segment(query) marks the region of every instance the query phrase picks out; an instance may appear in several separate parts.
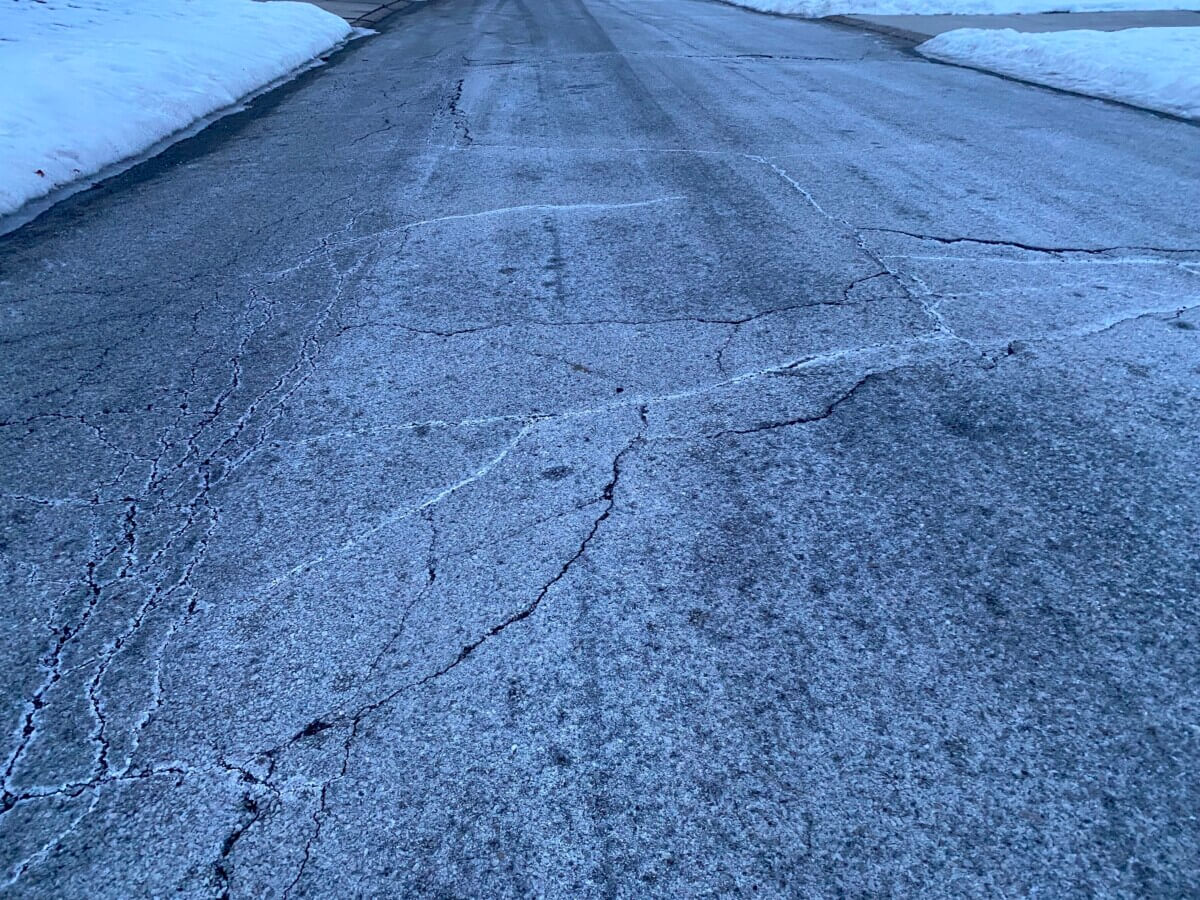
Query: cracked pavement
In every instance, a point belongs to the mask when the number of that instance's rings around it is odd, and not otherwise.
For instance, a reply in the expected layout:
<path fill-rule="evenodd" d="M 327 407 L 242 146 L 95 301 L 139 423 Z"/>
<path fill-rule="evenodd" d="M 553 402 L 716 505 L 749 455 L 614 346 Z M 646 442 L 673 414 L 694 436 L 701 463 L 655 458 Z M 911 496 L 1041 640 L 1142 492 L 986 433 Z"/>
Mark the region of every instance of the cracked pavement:
<path fill-rule="evenodd" d="M 1185 896 L 1200 893 L 1199 594 L 1200 590 L 1200 157 L 1194 125 L 918 59 L 882 36 L 687 0 L 440 0 L 351 45 L 329 64 L 109 183 L 73 198 L 0 241 L 3 627 L 3 802 L 0 808 L 0 894 L 31 897 L 236 896 Z"/>

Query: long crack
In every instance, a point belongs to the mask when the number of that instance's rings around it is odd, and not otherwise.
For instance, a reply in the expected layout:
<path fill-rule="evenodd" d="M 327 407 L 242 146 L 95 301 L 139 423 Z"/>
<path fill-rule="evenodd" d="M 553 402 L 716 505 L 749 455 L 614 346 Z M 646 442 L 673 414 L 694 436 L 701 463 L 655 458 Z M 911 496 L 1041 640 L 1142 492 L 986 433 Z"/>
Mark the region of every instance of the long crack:
<path fill-rule="evenodd" d="M 535 612 L 554 586 L 565 577 L 573 566 L 585 553 L 589 545 L 599 531 L 601 526 L 612 514 L 615 506 L 614 493 L 621 476 L 621 464 L 625 456 L 643 441 L 643 434 L 640 430 L 632 441 L 628 444 L 613 458 L 611 478 L 604 487 L 600 499 L 605 506 L 574 554 L 564 563 L 556 574 L 545 583 L 528 605 L 491 628 L 474 641 L 464 646 L 453 660 L 437 671 L 417 682 L 417 686 L 427 683 L 448 673 L 470 657 L 479 647 L 511 626 L 528 618 Z"/>
<path fill-rule="evenodd" d="M 767 167 L 781 178 L 800 194 L 811 207 L 832 224 L 840 228 L 850 235 L 861 252 L 870 259 L 880 270 L 893 278 L 909 298 L 919 305 L 938 331 L 950 338 L 967 344 L 971 343 L 956 334 L 940 314 L 937 301 L 925 285 L 921 284 L 922 294 L 917 296 L 909 288 L 899 272 L 887 263 L 887 259 L 867 242 L 863 229 L 825 209 L 811 192 L 790 175 L 786 170 L 770 158 L 746 154 L 746 158 L 753 160 Z"/>
<path fill-rule="evenodd" d="M 526 606 L 491 628 L 470 644 L 466 645 L 445 665 L 414 682 L 410 682 L 367 704 L 348 717 L 343 715 L 330 720 L 315 719 L 284 744 L 263 753 L 270 763 L 269 775 L 262 783 L 269 787 L 277 753 L 296 741 L 312 737 L 342 721 L 350 725 L 349 739 L 351 744 L 357 733 L 357 722 L 404 692 L 443 676 L 469 658 L 483 643 L 533 614 L 553 587 L 584 554 L 602 524 L 613 512 L 615 490 L 620 477 L 622 458 L 644 440 L 640 432 L 614 459 L 611 478 L 596 501 L 606 504 L 577 550 Z M 806 357 L 780 365 L 726 379 L 718 384 L 651 398 L 632 399 L 585 410 L 573 410 L 528 422 L 525 427 L 532 428 L 544 421 L 596 413 L 636 404 L 644 427 L 647 420 L 647 410 L 652 403 L 663 402 L 768 375 L 786 375 L 812 368 L 825 368 L 852 362 L 867 352 L 883 348 L 847 348 L 839 351 Z M 743 434 L 822 420 L 829 417 L 872 379 L 901 367 L 894 366 L 868 372 L 817 413 L 758 425 L 748 429 L 731 429 L 718 434 Z M 1068 334 L 1048 336 L 1049 341 L 1102 333 L 1127 322 L 1153 316 L 1178 317 L 1195 306 L 1177 307 L 1166 309 L 1142 310 L 1120 318 L 1076 329 Z M 114 777 L 106 775 L 72 786 L 71 792 L 76 795 L 95 786 L 142 775 L 129 776 L 127 771 Z M 938 339 L 922 339 L 892 345 L 889 349 L 897 351 L 923 344 L 936 346 Z M 49 794 L 35 793 L 18 797 L 5 795 L 6 809 L 19 802 Z M 262 816 L 260 811 L 236 829 L 238 840 Z M 329 788 L 328 784 L 322 792 L 324 810 Z M 231 854 L 236 839 L 222 856 L 223 860 Z M 349 748 L 344 747 L 344 761 L 348 766 Z M 344 765 L 333 781 L 346 774 Z M 318 835 L 313 835 L 306 847 L 310 848 Z M 516 446 L 515 440 L 504 453 Z"/>
<path fill-rule="evenodd" d="M 107 555 L 120 551 L 123 563 L 116 577 L 106 584 L 95 581 L 97 565 L 89 564 L 88 576 L 91 593 L 87 607 L 74 628 L 63 626 L 50 653 L 46 680 L 37 689 L 27 705 L 21 736 L 5 763 L 0 796 L 0 816 L 7 812 L 23 797 L 11 789 L 11 777 L 37 733 L 37 717 L 46 708 L 45 695 L 61 680 L 60 661 L 65 646 L 85 630 L 102 593 L 117 582 L 128 580 L 144 587 L 147 596 L 123 632 L 107 644 L 85 691 L 96 726 L 91 736 L 97 748 L 96 759 L 100 779 L 108 776 L 110 740 L 99 687 L 109 667 L 128 640 L 157 606 L 187 584 L 205 551 L 215 523 L 215 513 L 210 528 L 175 583 L 166 588 L 163 578 L 148 585 L 135 575 L 139 564 L 136 551 L 137 498 L 126 496 L 121 540 Z M 184 508 L 188 514 L 150 558 L 147 565 L 158 564 L 194 523 L 200 510 L 211 507 L 206 498 L 218 479 L 229 475 L 262 444 L 273 417 L 265 424 L 258 440 L 216 479 L 208 472 L 209 458 L 202 461 L 197 469 L 201 486 Z M 288 378 L 307 362 L 311 374 L 312 350 L 317 335 L 340 298 L 348 275 L 339 273 L 336 279 L 336 288 L 308 336 L 303 341 L 298 359 L 265 393 L 254 399 L 217 450 L 221 450 L 235 440 L 264 399 L 287 385 Z M 202 426 L 187 438 L 187 452 L 175 471 L 181 471 L 188 458 L 200 456 L 197 438 L 219 418 L 225 403 L 239 383 L 240 355 L 263 321 L 245 336 L 233 358 L 233 385 L 220 395 Z M 160 438 L 160 455 L 150 461 L 150 473 L 141 491 L 146 495 L 159 494 L 158 508 L 171 499 L 164 489 L 164 481 L 159 476 L 161 458 L 170 447 Z M 29 423 L 41 417 L 79 422 L 92 429 L 105 444 L 116 452 L 123 452 L 106 440 L 103 431 L 80 416 L 46 413 L 18 422 L 2 422 L 0 426 Z M 161 697 L 152 696 L 149 708 L 134 725 L 135 734 L 144 728 Z M 194 612 L 194 600 L 186 608 L 184 620 Z M 168 630 L 168 637 L 177 630 L 181 622 L 175 622 Z M 303 378 L 294 383 L 284 399 L 297 389 Z M 352 272 L 365 263 L 365 255 L 351 268 Z M 268 412 L 275 413 L 285 401 L 280 401 Z M 158 684 L 158 665 L 153 680 Z"/>
<path fill-rule="evenodd" d="M 90 559 L 87 564 L 88 604 L 81 618 L 74 626 L 64 625 L 57 637 L 48 669 L 52 673 L 41 691 L 35 695 L 24 723 L 24 735 L 7 764 L 4 778 L 3 813 L 19 802 L 48 794 L 13 794 L 8 791 L 9 779 L 35 729 L 34 722 L 45 692 L 57 682 L 59 658 L 65 645 L 86 626 L 102 592 L 107 585 L 97 581 L 96 573 L 102 563 L 114 553 L 120 554 L 123 563 L 117 577 L 134 579 L 139 568 L 159 562 L 194 521 L 197 510 L 208 507 L 212 511 L 214 524 L 217 514 L 207 504 L 208 495 L 215 481 L 229 476 L 264 443 L 266 435 L 286 402 L 304 382 L 308 374 L 300 374 L 305 367 L 311 375 L 316 354 L 320 352 L 319 333 L 341 297 L 347 274 L 337 273 L 337 288 L 316 325 L 304 340 L 296 363 L 285 371 L 268 389 L 253 400 L 218 447 L 199 463 L 197 471 L 201 485 L 196 495 L 183 508 L 190 510 L 185 524 L 173 532 L 169 540 L 144 563 L 139 561 L 137 527 L 140 497 L 127 497 L 121 539 L 104 557 Z M 576 551 L 542 587 L 526 606 L 486 631 L 471 643 L 464 646 L 447 664 L 416 682 L 405 685 L 376 703 L 370 704 L 351 717 L 340 773 L 323 787 L 318 819 L 314 814 L 316 827 L 305 848 L 305 859 L 289 890 L 300 880 L 325 816 L 327 795 L 332 782 L 345 775 L 360 719 L 404 691 L 429 682 L 446 674 L 465 661 L 484 643 L 513 625 L 531 616 L 555 586 L 585 554 L 589 545 L 614 509 L 614 493 L 620 477 L 621 460 L 644 439 L 641 431 L 613 460 L 612 476 L 595 502 L 601 502 L 605 505 Z M 436 495 L 428 501 L 404 512 L 405 516 L 417 513 L 432 520 L 432 506 L 462 487 L 484 476 L 514 448 L 528 431 L 546 421 L 597 414 L 629 406 L 637 406 L 644 426 L 649 406 L 696 395 L 769 375 L 785 374 L 802 368 L 840 364 L 859 355 L 884 349 L 877 347 L 845 349 L 762 369 L 694 388 L 651 397 L 629 398 L 580 410 L 568 410 L 552 415 L 507 416 L 437 423 L 446 427 L 455 427 L 473 422 L 509 420 L 522 422 L 522 428 L 497 459 Z M 857 280 L 844 288 L 842 302 L 849 302 L 851 292 L 856 285 L 873 278 L 892 276 L 909 293 L 903 281 L 863 239 L 863 231 L 890 232 L 944 244 L 970 243 L 1000 246 L 1052 255 L 1075 254 L 1097 255 L 1130 250 L 1168 254 L 1193 253 L 1198 251 L 1170 248 L 1136 247 L 1083 248 L 1042 247 L 1015 242 L 961 237 L 947 238 L 880 228 L 858 228 L 830 214 L 820 206 L 809 192 L 792 179 L 782 168 L 766 158 L 739 154 L 768 166 L 783 178 L 826 218 L 847 228 L 864 252 L 880 266 L 882 270 Z M 676 196 L 645 201 L 612 204 L 538 205 L 502 208 L 421 220 L 341 244 L 323 242 L 321 247 L 297 266 L 284 271 L 291 272 L 336 249 L 365 240 L 379 241 L 391 233 L 406 235 L 410 229 L 435 223 L 536 210 L 616 209 L 643 206 L 683 199 Z M 88 789 L 120 780 L 129 775 L 130 760 L 125 760 L 125 768 L 115 775 L 109 771 L 102 706 L 93 690 L 98 688 L 108 663 L 131 631 L 127 631 L 113 645 L 112 652 L 100 666 L 89 690 L 95 713 L 100 720 L 100 775 L 79 784 L 77 796 Z M 899 367 L 870 371 L 844 392 L 816 413 L 791 419 L 768 422 L 744 429 L 729 429 L 718 434 L 745 434 L 819 421 L 831 417 L 839 407 L 852 399 L 867 382 Z M 174 470 L 182 471 L 202 456 L 198 441 L 211 425 L 222 418 L 228 401 L 240 385 L 240 355 L 257 329 L 246 335 L 233 359 L 232 384 L 228 391 L 217 397 L 202 426 L 189 437 L 183 463 Z M 225 457 L 225 468 L 215 475 L 208 471 L 211 458 L 230 448 L 236 448 L 241 434 L 271 396 L 280 398 L 264 414 L 265 422 L 259 430 L 257 439 L 240 454 Z M 828 304 L 798 304 L 737 319 L 682 318 L 643 322 L 628 322 L 530 323 L 571 325 L 608 324 L 650 325 L 674 321 L 685 321 L 728 326 L 732 329 L 726 348 L 739 326 L 758 318 L 801 306 L 840 305 L 832 301 Z M 153 608 L 155 598 L 170 594 L 186 584 L 192 570 L 200 559 L 193 557 L 183 578 L 167 589 L 161 581 L 148 587 L 149 599 L 134 620 L 132 629 L 139 627 L 141 619 Z M 942 338 L 924 336 L 905 343 L 911 346 L 939 344 L 946 340 L 960 341 L 937 315 L 936 303 L 929 307 L 930 296 L 919 300 L 934 321 Z M 1139 311 L 1083 332 L 1093 334 L 1108 330 L 1134 319 L 1158 315 L 1179 315 L 1195 306 Z M 230 857 L 238 841 L 264 814 L 254 799 L 246 808 L 249 818 L 236 829 L 236 836 L 222 846 L 221 860 Z M 72 420 L 91 428 L 107 449 L 128 456 L 123 473 L 137 460 L 147 459 L 126 452 L 109 441 L 103 431 L 83 418 L 56 414 L 44 414 L 48 417 Z M 160 440 L 160 453 L 151 462 L 149 484 L 156 490 L 164 485 L 166 479 L 159 467 L 170 447 L 165 438 Z M 291 741 L 310 737 L 334 725 L 318 718 L 296 734 Z M 409 605 L 409 610 L 433 584 L 437 573 L 431 561 L 427 582 L 421 592 Z M 168 639 L 194 609 L 194 597 L 183 619 L 177 621 L 168 632 Z M 451 105 L 457 119 L 462 82 Z M 159 683 L 147 717 L 162 693 Z M 467 330 L 509 326 L 506 322 Z M 465 333 L 465 330 L 445 334 L 429 331 L 440 336 Z M 154 678 L 160 678 L 161 655 Z M 685 150 L 673 151 L 664 148 L 658 152 L 695 152 Z M 269 310 L 268 317 L 258 327 L 266 326 L 270 316 Z M 94 808 L 94 803 L 75 824 Z M 19 423 L 3 422 L 0 427 Z M 892 349 L 904 349 L 901 343 Z M 144 717 L 138 729 L 148 720 Z M 227 872 L 223 882 L 228 886 Z M 419 427 L 421 423 L 413 423 L 411 427 Z M 352 223 L 341 230 L 350 230 Z M 470 141 L 469 129 L 465 138 Z"/>
<path fill-rule="evenodd" d="M 745 435 L 817 422 L 831 417 L 841 405 L 852 399 L 859 390 L 871 381 L 896 369 L 889 369 L 885 371 L 873 371 L 858 379 L 850 388 L 828 403 L 819 412 L 785 419 L 762 422 L 745 428 L 727 429 L 715 433 L 712 437 L 720 437 L 732 435 Z"/>
<path fill-rule="evenodd" d="M 470 146 L 473 142 L 468 119 L 465 112 L 459 105 L 462 97 L 464 86 L 464 79 L 459 78 L 457 82 L 448 103 L 448 111 L 454 123 L 456 131 L 458 137 L 465 146 Z"/>
<path fill-rule="evenodd" d="M 271 749 L 264 754 L 273 758 L 285 748 L 299 741 L 316 736 L 340 724 L 349 724 L 347 734 L 342 744 L 342 757 L 337 773 L 322 784 L 317 806 L 312 814 L 313 828 L 305 842 L 301 861 L 294 876 L 283 892 L 283 897 L 288 897 L 302 879 L 312 857 L 312 849 L 319 839 L 328 811 L 330 789 L 348 773 L 352 750 L 362 722 L 367 716 L 390 703 L 402 694 L 425 685 L 444 676 L 470 658 L 476 650 L 514 625 L 531 617 L 558 583 L 562 581 L 584 555 L 605 521 L 612 516 L 615 506 L 615 492 L 621 476 L 621 466 L 625 457 L 642 443 L 646 419 L 642 412 L 643 427 L 613 458 L 610 477 L 596 502 L 602 502 L 604 506 L 575 551 L 545 583 L 527 604 L 484 632 L 476 639 L 462 647 L 456 656 L 441 667 L 419 679 L 397 687 L 378 699 L 361 706 L 349 716 L 327 716 L 315 718 L 284 744 Z M 431 562 L 428 582 L 419 594 L 424 594 L 436 577 L 436 570 Z"/>
<path fill-rule="evenodd" d="M 1118 245 L 1103 247 L 1077 247 L 1037 245 L 1013 240 L 981 238 L 966 236 L 949 237 L 910 231 L 887 227 L 860 227 L 860 231 L 894 234 L 945 245 L 968 244 L 1003 247 L 1025 251 L 1059 256 L 1076 254 L 1081 255 L 1104 255 L 1116 252 L 1131 251 L 1160 253 L 1165 254 L 1200 254 L 1200 248 L 1168 248 L 1138 245 Z"/>

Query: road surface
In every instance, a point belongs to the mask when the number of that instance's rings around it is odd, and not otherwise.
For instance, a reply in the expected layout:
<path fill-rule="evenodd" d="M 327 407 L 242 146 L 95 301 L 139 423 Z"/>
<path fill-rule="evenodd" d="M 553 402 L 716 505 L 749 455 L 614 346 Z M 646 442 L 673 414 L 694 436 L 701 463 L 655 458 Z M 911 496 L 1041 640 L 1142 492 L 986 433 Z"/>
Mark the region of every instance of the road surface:
<path fill-rule="evenodd" d="M 315 72 L 110 184 L 72 199 L 0 242 L 3 305 L 4 793 L 0 837 L 5 895 L 37 897 L 1185 896 L 1199 892 L 1200 450 L 1200 130 L 1183 122 L 925 61 L 885 37 L 690 0 L 442 0 L 392 22 Z"/>

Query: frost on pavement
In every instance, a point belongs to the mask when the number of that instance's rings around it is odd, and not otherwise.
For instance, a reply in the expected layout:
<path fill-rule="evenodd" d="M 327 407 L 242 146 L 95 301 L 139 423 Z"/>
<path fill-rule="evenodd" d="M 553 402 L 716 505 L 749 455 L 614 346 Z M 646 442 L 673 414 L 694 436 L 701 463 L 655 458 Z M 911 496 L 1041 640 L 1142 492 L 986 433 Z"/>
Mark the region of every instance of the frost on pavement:
<path fill-rule="evenodd" d="M 960 29 L 941 34 L 919 46 L 919 51 L 929 57 L 977 67 L 1055 87 L 1200 120 L 1200 29 L 1181 27 L 1176 28 L 1136 28 L 1113 32 L 1082 30 L 1029 34 L 1012 30 Z"/>
<path fill-rule="evenodd" d="M 9 0 L 0 6 L 0 79 L 5 95 L 0 107 L 0 215 L 11 213 L 31 199 L 139 153 L 187 126 L 284 76 L 347 37 L 351 29 L 343 20 L 310 4 L 297 2 L 260 3 L 249 0 L 69 0 Z"/>

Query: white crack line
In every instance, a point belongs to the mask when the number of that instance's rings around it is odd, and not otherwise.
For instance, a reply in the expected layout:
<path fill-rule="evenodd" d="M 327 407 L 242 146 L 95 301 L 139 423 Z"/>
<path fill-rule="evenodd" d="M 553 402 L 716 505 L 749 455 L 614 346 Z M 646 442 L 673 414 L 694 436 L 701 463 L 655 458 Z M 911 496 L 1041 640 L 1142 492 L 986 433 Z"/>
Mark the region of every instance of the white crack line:
<path fill-rule="evenodd" d="M 417 505 L 385 517 L 374 525 L 334 548 L 298 564 L 275 577 L 262 588 L 261 592 L 271 591 L 283 583 L 332 557 L 338 556 L 358 546 L 377 533 L 390 526 L 439 503 L 450 495 L 484 477 L 500 464 L 528 433 L 542 420 L 537 419 L 527 422 L 499 452 L 481 467 L 455 482 L 445 487 Z"/>
<path fill-rule="evenodd" d="M 483 466 L 416 505 L 385 517 L 374 525 L 339 545 L 292 567 L 274 578 L 255 593 L 269 592 L 296 576 L 327 560 L 354 548 L 384 529 L 441 502 L 447 497 L 487 475 L 501 463 L 531 431 L 545 422 L 576 419 L 628 408 L 656 405 L 690 398 L 759 378 L 788 371 L 820 367 L 858 356 L 868 356 L 884 351 L 901 353 L 909 349 L 951 343 L 951 338 L 934 334 L 898 343 L 847 348 L 800 358 L 762 369 L 741 373 L 725 379 L 666 394 L 634 396 L 615 400 L 595 406 L 553 413 L 533 414 L 523 417 L 525 424 L 501 450 Z M 468 424 L 474 424 L 477 420 L 463 420 Z"/>
<path fill-rule="evenodd" d="M 532 204 L 497 208 L 468 213 L 454 214 L 415 221 L 399 226 L 395 230 L 404 230 L 444 222 L 473 219 L 531 211 L 603 211 L 644 207 L 685 200 L 683 195 L 672 196 L 632 202 L 604 204 L 598 203 L 564 204 Z"/>
<path fill-rule="evenodd" d="M 691 398 L 772 375 L 825 368 L 850 361 L 869 359 L 883 353 L 891 357 L 892 365 L 874 371 L 896 369 L 896 360 L 910 353 L 934 355 L 948 346 L 965 343 L 959 336 L 934 331 L 900 342 L 840 348 L 737 374 L 728 378 L 669 393 L 624 397 L 594 406 L 551 413 L 533 413 L 521 418 L 525 423 L 499 452 L 481 467 L 439 491 L 417 505 L 388 516 L 349 540 L 284 572 L 267 583 L 260 591 L 268 592 L 309 569 L 360 545 L 367 539 L 390 526 L 439 503 L 450 495 L 484 477 L 504 461 L 528 434 L 544 423 L 592 416 L 626 408 L 648 407 Z M 1010 345 L 1013 340 L 1052 341 L 1093 336 L 1130 321 L 1156 315 L 1180 315 L 1200 306 L 1176 306 L 1168 308 L 1129 310 L 1120 315 L 1071 330 L 1008 336 L 983 350 L 998 351 Z M 450 428 L 457 423 L 437 419 L 439 425 Z M 464 419 L 461 424 L 478 424 L 481 419 Z M 969 344 L 974 349 L 982 349 L 974 344 Z"/>
<path fill-rule="evenodd" d="M 29 869 L 43 862 L 59 843 L 73 832 L 96 808 L 100 799 L 100 792 L 99 787 L 92 787 L 92 801 L 83 811 L 76 816 L 62 829 L 56 833 L 31 854 L 15 864 L 7 881 L 0 884 L 0 888 L 9 888 L 16 884 L 25 874 Z"/>
<path fill-rule="evenodd" d="M 638 201 L 618 203 L 538 204 L 529 204 L 489 209 L 465 213 L 452 214 L 409 222 L 340 241 L 331 241 L 332 236 L 353 227 L 350 222 L 322 238 L 320 244 L 302 257 L 293 265 L 257 276 L 272 282 L 292 274 L 311 265 L 320 255 L 350 248 L 366 242 L 383 240 L 397 234 L 404 234 L 415 228 L 446 222 L 506 215 L 523 212 L 539 212 L 607 211 L 639 208 L 685 200 L 683 194 Z"/>

